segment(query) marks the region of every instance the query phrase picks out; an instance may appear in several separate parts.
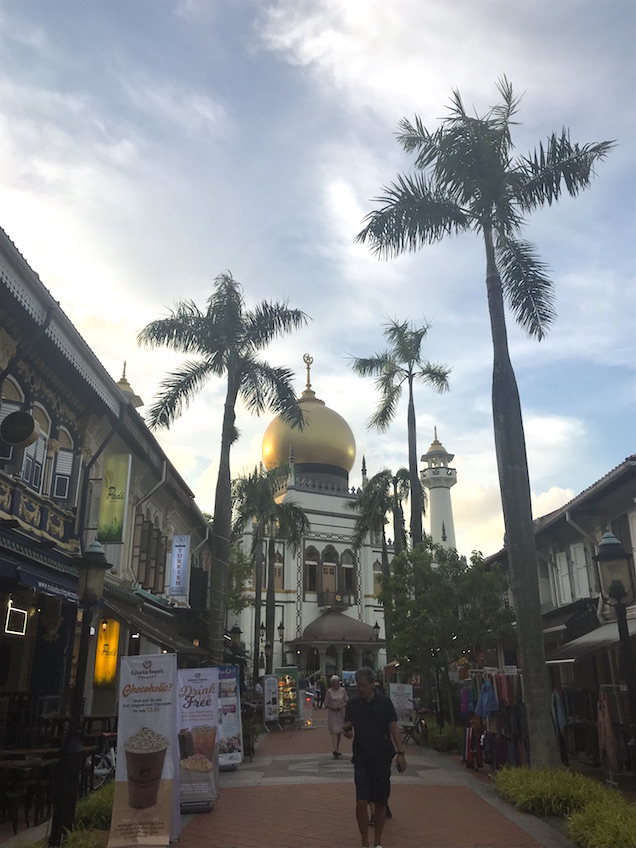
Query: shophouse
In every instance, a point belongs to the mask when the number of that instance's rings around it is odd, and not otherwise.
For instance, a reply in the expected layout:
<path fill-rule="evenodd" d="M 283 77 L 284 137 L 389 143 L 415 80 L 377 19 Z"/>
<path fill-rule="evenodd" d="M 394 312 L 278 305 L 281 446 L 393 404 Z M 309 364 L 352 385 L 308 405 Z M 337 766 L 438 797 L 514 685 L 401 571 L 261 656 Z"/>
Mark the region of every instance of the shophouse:
<path fill-rule="evenodd" d="M 607 695 L 618 746 L 623 749 L 629 736 L 629 709 L 624 670 L 621 666 L 619 634 L 615 610 L 603 600 L 596 558 L 602 537 L 607 530 L 613 533 L 631 559 L 632 580 L 636 542 L 636 455 L 632 455 L 559 509 L 534 521 L 546 656 L 555 692 L 561 699 L 567 723 L 565 731 L 568 753 L 599 763 L 597 720 L 599 694 Z M 632 646 L 636 652 L 636 605 L 632 604 L 627 608 L 627 624 Z M 506 548 L 487 559 L 506 563 Z"/>
<path fill-rule="evenodd" d="M 31 733 L 48 716 L 64 713 L 74 681 L 78 625 L 76 558 L 100 535 L 111 569 L 107 572 L 103 603 L 93 624 L 84 713 L 114 714 L 118 658 L 127 654 L 176 652 L 181 665 L 207 663 L 205 618 L 190 607 L 190 594 L 205 602 L 209 564 L 208 525 L 186 484 L 167 458 L 137 410 L 141 403 L 124 374 L 115 382 L 9 238 L 0 230 L 0 719 L 0 741 Z M 103 527 L 103 492 L 124 505 L 118 519 L 119 537 Z M 171 568 L 177 539 L 183 554 L 178 579 Z M 117 468 L 123 471 L 123 483 L 116 481 Z"/>

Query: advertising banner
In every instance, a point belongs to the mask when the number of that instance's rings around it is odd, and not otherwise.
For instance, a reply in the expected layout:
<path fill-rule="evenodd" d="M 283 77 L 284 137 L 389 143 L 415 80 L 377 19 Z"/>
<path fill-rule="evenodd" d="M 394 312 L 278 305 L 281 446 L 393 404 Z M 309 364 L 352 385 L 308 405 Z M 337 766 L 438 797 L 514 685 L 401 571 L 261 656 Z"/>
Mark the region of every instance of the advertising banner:
<path fill-rule="evenodd" d="M 219 768 L 234 768 L 243 761 L 243 746 L 239 684 L 239 670 L 237 665 L 222 666 L 218 668 L 219 680 L 218 698 L 219 714 L 219 724 L 218 728 L 219 742 Z"/>
<path fill-rule="evenodd" d="M 188 586 L 188 575 L 189 559 L 190 535 L 174 535 L 172 539 L 172 547 L 169 596 L 187 596 Z"/>
<path fill-rule="evenodd" d="M 413 688 L 411 684 L 393 683 L 389 683 L 389 696 L 394 705 L 397 714 L 398 722 L 411 723 L 413 720 Z"/>
<path fill-rule="evenodd" d="M 101 619 L 98 624 L 93 687 L 100 689 L 111 689 L 115 686 L 117 666 L 120 629 L 120 623 L 114 619 Z"/>
<path fill-rule="evenodd" d="M 176 654 L 122 657 L 119 688 L 117 763 L 113 810 L 108 848 L 124 848 L 140 846 L 144 848 L 162 848 L 180 836 L 180 821 L 176 775 L 178 747 L 176 732 L 177 687 L 176 682 Z"/>
<path fill-rule="evenodd" d="M 219 712 L 218 699 L 219 668 L 200 668 L 196 669 L 179 669 L 178 674 L 178 734 L 179 756 L 179 799 L 182 812 L 208 812 L 213 808 L 218 796 L 218 760 L 219 742 L 217 734 Z"/>
<path fill-rule="evenodd" d="M 132 456 L 129 454 L 107 455 L 104 462 L 100 508 L 97 537 L 102 544 L 114 544 L 123 542 L 126 518 Z"/>
<path fill-rule="evenodd" d="M 263 719 L 265 723 L 278 721 L 278 679 L 276 675 L 265 675 L 263 679 Z"/>

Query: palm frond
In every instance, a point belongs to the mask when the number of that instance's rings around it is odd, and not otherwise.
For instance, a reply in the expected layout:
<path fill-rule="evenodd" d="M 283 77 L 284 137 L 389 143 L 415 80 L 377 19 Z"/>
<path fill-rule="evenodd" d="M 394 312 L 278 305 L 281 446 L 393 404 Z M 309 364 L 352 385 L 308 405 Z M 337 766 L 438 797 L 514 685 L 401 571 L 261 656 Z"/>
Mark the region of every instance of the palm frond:
<path fill-rule="evenodd" d="M 405 378 L 395 381 L 394 377 L 398 370 L 393 369 L 384 373 L 377 379 L 375 384 L 380 392 L 380 400 L 377 409 L 368 420 L 367 425 L 368 429 L 376 429 L 381 432 L 385 432 L 388 428 L 393 420 L 402 392 L 402 385 Z"/>
<path fill-rule="evenodd" d="M 174 421 L 180 416 L 184 406 L 187 408 L 197 393 L 211 375 L 212 371 L 209 361 L 188 361 L 162 379 L 157 397 L 153 402 L 147 414 L 147 422 L 150 429 L 163 428 L 168 429 Z"/>
<path fill-rule="evenodd" d="M 415 163 L 416 168 L 423 170 L 430 166 L 435 160 L 438 154 L 438 149 L 440 134 L 439 129 L 432 133 L 425 128 L 420 117 L 416 115 L 413 124 L 405 118 L 401 119 L 398 124 L 398 130 L 396 138 L 406 152 L 418 151 Z"/>
<path fill-rule="evenodd" d="M 289 309 L 287 301 L 281 302 L 275 302 L 261 301 L 249 312 L 245 316 L 245 329 L 246 335 L 254 349 L 261 349 L 277 337 L 291 330 L 304 326 L 309 319 L 305 313 L 298 309 Z"/>
<path fill-rule="evenodd" d="M 371 376 L 376 376 L 385 370 L 386 366 L 390 359 L 388 352 L 386 352 L 376 354 L 371 357 L 352 357 L 351 367 L 354 372 L 360 376 L 364 377 Z"/>
<path fill-rule="evenodd" d="M 448 378 L 452 369 L 440 363 L 432 363 L 426 360 L 416 374 L 416 379 L 424 383 L 440 393 L 444 393 L 450 389 Z"/>
<path fill-rule="evenodd" d="M 562 192 L 562 185 L 573 198 L 582 190 L 588 188 L 594 175 L 594 164 L 604 159 L 615 144 L 614 140 L 582 145 L 570 142 L 569 132 L 565 127 L 559 137 L 555 132 L 548 138 L 546 146 L 541 143 L 539 149 L 520 159 L 517 164 L 525 176 L 525 181 L 522 197 L 525 208 L 529 210 L 558 201 Z"/>
<path fill-rule="evenodd" d="M 164 346 L 172 350 L 183 353 L 201 352 L 201 330 L 205 323 L 205 318 L 196 305 L 190 301 L 184 301 L 177 304 L 166 318 L 154 320 L 137 333 L 137 344 L 148 349 L 153 349 L 159 346 Z"/>
<path fill-rule="evenodd" d="M 499 267 L 503 290 L 516 321 L 523 327 L 530 336 L 542 340 L 555 318 L 553 284 L 546 273 L 547 265 L 539 260 L 533 245 L 527 242 L 515 240 L 498 235 L 495 246 L 497 261 Z"/>
<path fill-rule="evenodd" d="M 283 367 L 274 367 L 267 363 L 250 358 L 246 358 L 242 369 L 240 387 L 241 396 L 249 410 L 258 415 L 267 409 L 281 416 L 284 421 L 301 429 L 304 423 L 302 410 L 297 400 L 293 387 L 294 371 Z"/>
<path fill-rule="evenodd" d="M 467 229 L 471 222 L 469 216 L 455 201 L 448 191 L 439 190 L 421 174 L 413 176 L 398 176 L 397 182 L 383 189 L 385 194 L 374 200 L 382 206 L 365 217 L 366 226 L 355 238 L 356 243 L 370 243 L 374 253 L 382 258 L 390 258 L 406 252 L 415 252 L 419 247 L 437 242 L 447 235 L 454 235 Z"/>

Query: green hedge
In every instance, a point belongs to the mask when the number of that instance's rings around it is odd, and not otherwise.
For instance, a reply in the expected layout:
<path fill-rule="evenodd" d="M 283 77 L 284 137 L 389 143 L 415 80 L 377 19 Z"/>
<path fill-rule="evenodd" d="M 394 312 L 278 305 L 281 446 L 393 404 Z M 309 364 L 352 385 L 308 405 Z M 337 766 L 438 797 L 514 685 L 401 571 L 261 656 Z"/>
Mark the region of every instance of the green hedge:
<path fill-rule="evenodd" d="M 504 767 L 494 777 L 496 788 L 501 797 L 521 811 L 542 817 L 553 816 L 566 818 L 569 837 L 583 848 L 636 848 L 636 805 L 629 803 L 618 791 L 611 789 L 592 779 L 565 769 L 541 769 Z"/>

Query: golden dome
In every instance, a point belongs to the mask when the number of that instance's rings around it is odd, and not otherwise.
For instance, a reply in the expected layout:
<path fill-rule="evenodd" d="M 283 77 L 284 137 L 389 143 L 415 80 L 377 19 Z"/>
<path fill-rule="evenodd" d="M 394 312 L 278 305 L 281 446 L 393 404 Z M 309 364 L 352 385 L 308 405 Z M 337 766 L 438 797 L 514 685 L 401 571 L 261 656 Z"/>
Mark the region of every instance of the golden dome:
<path fill-rule="evenodd" d="M 262 444 L 262 453 L 264 465 L 270 470 L 288 462 L 292 446 L 295 465 L 304 464 L 334 466 L 350 473 L 355 461 L 355 438 L 346 420 L 316 396 L 309 381 L 309 369 L 313 360 L 307 353 L 303 358 L 307 366 L 307 385 L 298 401 L 301 407 L 305 421 L 303 429 L 293 428 L 278 416 L 270 423 L 265 432 Z"/>

